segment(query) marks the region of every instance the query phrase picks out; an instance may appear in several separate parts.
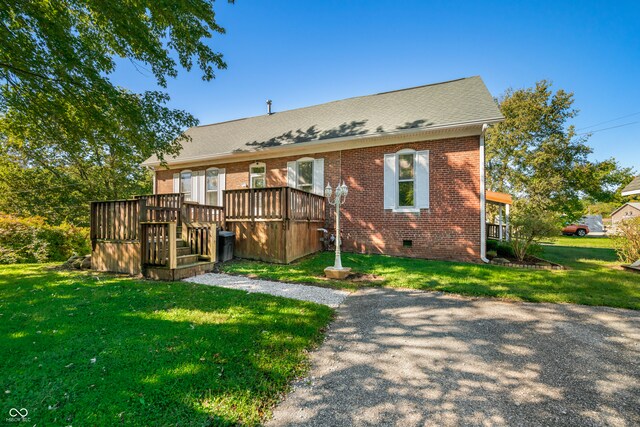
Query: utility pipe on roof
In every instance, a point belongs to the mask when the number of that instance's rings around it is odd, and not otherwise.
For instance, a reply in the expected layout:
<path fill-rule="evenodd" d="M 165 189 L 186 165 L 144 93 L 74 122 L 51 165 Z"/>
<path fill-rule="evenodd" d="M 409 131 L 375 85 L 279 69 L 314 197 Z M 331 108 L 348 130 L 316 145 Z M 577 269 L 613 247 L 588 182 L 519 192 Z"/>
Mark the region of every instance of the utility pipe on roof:
<path fill-rule="evenodd" d="M 480 257 L 483 262 L 488 263 L 490 262 L 486 257 L 486 194 L 485 169 L 485 132 L 489 125 L 485 123 L 482 127 L 480 138 L 479 154 L 480 160 Z"/>

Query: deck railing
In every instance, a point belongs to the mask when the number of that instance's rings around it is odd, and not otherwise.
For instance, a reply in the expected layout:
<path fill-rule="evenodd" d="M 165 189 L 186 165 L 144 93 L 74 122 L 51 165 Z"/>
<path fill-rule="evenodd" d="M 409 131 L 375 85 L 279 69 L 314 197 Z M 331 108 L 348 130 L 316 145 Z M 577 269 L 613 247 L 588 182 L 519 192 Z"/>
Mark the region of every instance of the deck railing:
<path fill-rule="evenodd" d="M 141 222 L 141 261 L 143 265 L 160 266 L 164 266 L 174 269 L 177 265 L 176 222 Z"/>
<path fill-rule="evenodd" d="M 128 241 L 134 241 L 138 239 L 139 228 L 139 224 L 141 217 L 141 206 L 144 210 L 144 202 L 141 203 L 137 200 L 119 200 L 115 201 L 103 201 L 91 202 L 90 211 L 90 237 L 92 241 L 101 240 Z"/>
<path fill-rule="evenodd" d="M 486 224 L 487 230 L 487 238 L 489 239 L 493 239 L 498 240 L 501 238 L 500 231 L 500 227 L 502 227 L 502 239 L 506 239 L 507 235 L 507 231 L 506 224 L 501 225 L 497 224 L 488 223 Z"/>
<path fill-rule="evenodd" d="M 273 188 L 228 190 L 224 192 L 224 216 L 226 221 L 280 221 L 284 220 L 305 221 L 325 221 L 325 197 L 288 187 L 275 187 Z"/>
<path fill-rule="evenodd" d="M 224 192 L 224 207 L 205 205 L 184 201 L 184 196 L 180 193 L 137 196 L 131 200 L 91 202 L 91 239 L 94 250 L 100 250 L 106 266 L 109 260 L 122 259 L 124 252 L 130 260 L 127 265 L 177 267 L 177 240 L 179 236 L 187 242 L 192 253 L 216 261 L 217 227 L 224 227 L 227 221 L 234 221 L 239 228 L 242 222 L 290 221 L 301 227 L 305 226 L 304 222 L 325 222 L 325 197 L 288 187 L 230 190 Z M 139 268 L 117 267 L 127 271 L 140 271 Z M 291 246 L 294 239 L 286 239 Z M 271 227 L 276 231 L 284 228 Z M 315 224 L 311 224 L 315 233 Z"/>
<path fill-rule="evenodd" d="M 210 261 L 217 261 L 217 223 L 207 224 L 197 224 L 192 224 L 184 225 L 183 237 L 190 248 L 192 254 L 196 254 L 204 257 L 208 257 Z"/>
<path fill-rule="evenodd" d="M 224 208 L 220 206 L 205 205 L 201 205 L 194 202 L 184 202 L 183 206 L 185 217 L 184 219 L 188 222 L 211 223 L 215 223 L 222 224 L 224 219 Z"/>
<path fill-rule="evenodd" d="M 288 213 L 287 215 L 288 219 L 298 221 L 323 221 L 325 218 L 325 198 L 314 194 L 291 188 L 289 192 Z"/>
<path fill-rule="evenodd" d="M 134 196 L 134 199 L 141 200 L 145 200 L 147 206 L 151 206 L 173 208 L 181 208 L 184 201 L 184 195 L 180 193 L 167 193 L 169 194 L 164 194 L 142 195 Z"/>

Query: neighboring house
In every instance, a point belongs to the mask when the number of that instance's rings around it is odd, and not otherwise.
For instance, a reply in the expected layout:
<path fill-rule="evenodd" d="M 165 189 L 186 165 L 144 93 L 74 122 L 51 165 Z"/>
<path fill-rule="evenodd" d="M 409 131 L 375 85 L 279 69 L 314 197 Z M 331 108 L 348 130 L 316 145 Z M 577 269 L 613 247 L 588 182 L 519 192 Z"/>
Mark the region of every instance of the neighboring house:
<path fill-rule="evenodd" d="M 425 258 L 477 261 L 483 256 L 484 222 L 484 131 L 488 125 L 504 120 L 495 102 L 479 76 L 446 82 L 352 98 L 304 108 L 191 128 L 185 132 L 192 138 L 177 157 L 166 159 L 166 167 L 153 157 L 142 164 L 155 170 L 154 192 L 159 194 L 178 192 L 201 204 L 222 205 L 224 190 L 288 186 L 323 195 L 325 186 L 345 182 L 350 191 L 343 207 L 343 250 Z M 327 204 L 328 226 L 333 222 L 332 208 Z"/>
<path fill-rule="evenodd" d="M 626 203 L 620 207 L 611 214 L 612 226 L 615 228 L 618 223 L 625 220 L 637 217 L 640 217 L 640 202 L 630 202 Z"/>
<path fill-rule="evenodd" d="M 622 196 L 628 196 L 640 194 L 640 176 L 636 176 L 629 184 L 622 189 Z"/>

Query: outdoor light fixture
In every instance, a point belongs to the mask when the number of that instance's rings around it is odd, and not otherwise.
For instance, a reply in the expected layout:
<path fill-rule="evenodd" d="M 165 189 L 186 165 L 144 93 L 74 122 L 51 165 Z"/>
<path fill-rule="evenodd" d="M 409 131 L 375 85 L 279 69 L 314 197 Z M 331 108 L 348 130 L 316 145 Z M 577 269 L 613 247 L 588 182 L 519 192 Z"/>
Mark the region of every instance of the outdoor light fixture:
<path fill-rule="evenodd" d="M 349 275 L 351 268 L 343 268 L 341 261 L 341 256 L 340 219 L 340 205 L 344 203 L 348 192 L 348 188 L 344 182 L 340 185 L 336 185 L 335 194 L 333 194 L 332 186 L 328 183 L 325 189 L 325 196 L 329 204 L 336 207 L 336 221 L 335 228 L 336 232 L 335 247 L 336 245 L 334 266 L 325 268 L 325 275 L 330 278 L 343 279 Z"/>

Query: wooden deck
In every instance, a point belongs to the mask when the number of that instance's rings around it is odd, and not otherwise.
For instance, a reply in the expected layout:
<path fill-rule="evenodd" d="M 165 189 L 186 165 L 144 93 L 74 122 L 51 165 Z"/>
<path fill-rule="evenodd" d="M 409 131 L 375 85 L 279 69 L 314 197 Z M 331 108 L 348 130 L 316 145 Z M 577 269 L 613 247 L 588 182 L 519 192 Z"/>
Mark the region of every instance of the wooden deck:
<path fill-rule="evenodd" d="M 289 263 L 303 256 L 322 250 L 321 233 L 319 229 L 325 226 L 325 198 L 299 190 L 287 187 L 274 188 L 225 191 L 225 221 L 227 230 L 236 233 L 235 256 L 245 258 L 277 263 Z"/>
<path fill-rule="evenodd" d="M 325 197 L 286 187 L 273 188 L 233 190 L 225 191 L 223 207 L 203 205 L 185 201 L 182 194 L 162 194 L 138 196 L 131 200 L 101 201 L 91 203 L 92 268 L 97 270 L 133 274 L 142 274 L 148 277 L 169 280 L 175 280 L 211 270 L 217 259 L 217 231 L 221 229 L 233 231 L 236 235 L 234 256 L 278 263 L 287 263 L 322 249 L 320 228 L 325 226 Z"/>

